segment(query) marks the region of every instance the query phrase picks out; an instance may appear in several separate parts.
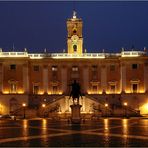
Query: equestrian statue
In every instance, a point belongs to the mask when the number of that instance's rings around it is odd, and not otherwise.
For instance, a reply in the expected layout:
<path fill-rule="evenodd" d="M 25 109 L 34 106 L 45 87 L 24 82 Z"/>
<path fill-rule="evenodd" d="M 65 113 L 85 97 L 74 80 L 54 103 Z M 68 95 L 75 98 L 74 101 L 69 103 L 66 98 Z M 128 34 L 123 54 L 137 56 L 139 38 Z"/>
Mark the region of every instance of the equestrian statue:
<path fill-rule="evenodd" d="M 79 83 L 75 82 L 77 81 L 75 79 L 74 81 L 70 86 L 73 88 L 71 90 L 69 100 L 72 96 L 73 102 L 73 104 L 77 104 L 74 102 L 78 102 L 76 103 L 79 104 L 79 98 L 81 97 L 83 99 L 82 97 L 81 90 Z"/>

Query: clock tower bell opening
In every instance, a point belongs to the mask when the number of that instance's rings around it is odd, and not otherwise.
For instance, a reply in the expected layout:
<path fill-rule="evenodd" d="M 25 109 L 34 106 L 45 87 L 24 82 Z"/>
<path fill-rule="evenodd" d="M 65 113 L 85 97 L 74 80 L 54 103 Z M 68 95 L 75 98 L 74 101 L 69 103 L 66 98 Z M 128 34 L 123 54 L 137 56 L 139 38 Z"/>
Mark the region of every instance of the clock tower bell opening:
<path fill-rule="evenodd" d="M 81 18 L 77 18 L 76 13 L 77 12 L 73 11 L 73 17 L 67 20 L 67 47 L 68 53 L 73 54 L 80 54 L 80 56 L 83 52 L 83 44 L 82 29 L 83 23 Z"/>

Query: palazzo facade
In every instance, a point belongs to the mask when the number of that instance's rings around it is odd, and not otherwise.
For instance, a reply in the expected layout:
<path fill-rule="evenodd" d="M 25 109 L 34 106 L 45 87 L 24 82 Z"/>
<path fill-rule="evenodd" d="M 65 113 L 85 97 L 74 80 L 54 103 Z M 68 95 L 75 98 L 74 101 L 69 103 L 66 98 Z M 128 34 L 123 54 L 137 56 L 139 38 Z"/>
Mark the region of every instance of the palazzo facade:
<path fill-rule="evenodd" d="M 22 52 L 4 52 L 1 48 L 0 55 L 0 114 L 5 114 L 18 109 L 24 102 L 28 106 L 35 106 L 39 107 L 43 103 L 50 105 L 54 101 L 60 102 L 61 109 L 60 112 L 64 112 L 69 111 L 70 100 L 69 99 L 70 89 L 70 84 L 75 80 L 80 83 L 82 94 L 83 92 L 84 98 L 80 101 L 83 105 L 82 112 L 93 112 L 95 104 L 102 105 L 106 103 L 110 106 L 126 102 L 132 109 L 139 110 L 141 114 L 148 114 L 148 58 L 145 48 L 143 51 L 137 50 L 133 50 L 125 51 L 123 48 L 120 53 L 106 53 L 103 51 L 99 53 L 88 53 L 83 47 L 83 37 L 82 33 L 83 23 L 81 18 L 77 18 L 75 11 L 73 17 L 67 20 L 67 50 L 62 53 L 48 53 L 46 50 L 42 53 L 28 53 L 27 48 Z"/>

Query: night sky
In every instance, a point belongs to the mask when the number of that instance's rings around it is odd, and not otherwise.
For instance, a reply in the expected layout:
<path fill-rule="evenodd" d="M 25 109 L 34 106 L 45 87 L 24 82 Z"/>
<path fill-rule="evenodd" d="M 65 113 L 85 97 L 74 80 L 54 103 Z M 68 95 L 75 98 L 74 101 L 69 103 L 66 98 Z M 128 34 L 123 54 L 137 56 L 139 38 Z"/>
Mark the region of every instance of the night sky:
<path fill-rule="evenodd" d="M 102 52 L 102 48 L 107 52 L 120 52 L 122 47 L 129 49 L 134 45 L 136 49 L 143 50 L 143 47 L 148 47 L 148 2 L 122 2 L 118 1 L 114 2 L 97 1 L 93 2 L 85 2 L 81 1 L 71 2 L 66 1 L 60 2 L 53 2 L 49 1 L 43 2 L 29 2 L 0 2 L 0 47 L 5 51 L 12 50 L 13 44 L 14 42 L 15 51 L 22 51 L 25 47 L 31 52 L 43 52 L 44 48 L 46 48 L 48 52 L 61 52 L 65 49 L 67 49 L 66 40 L 67 36 L 66 23 L 67 18 L 71 18 L 73 9 L 77 10 L 77 16 L 82 18 L 83 22 L 84 49 L 87 49 L 88 52 Z"/>

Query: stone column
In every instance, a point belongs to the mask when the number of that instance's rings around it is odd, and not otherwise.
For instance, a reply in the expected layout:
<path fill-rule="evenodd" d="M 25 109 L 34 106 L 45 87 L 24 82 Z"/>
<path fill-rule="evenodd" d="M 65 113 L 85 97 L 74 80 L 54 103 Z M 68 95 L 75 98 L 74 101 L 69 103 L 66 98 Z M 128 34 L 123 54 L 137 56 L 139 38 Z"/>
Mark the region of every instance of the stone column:
<path fill-rule="evenodd" d="M 48 93 L 48 66 L 46 65 L 44 65 L 43 70 L 43 87 L 44 93 Z"/>
<path fill-rule="evenodd" d="M 148 75 L 148 63 L 145 63 L 144 66 L 144 90 L 148 92 L 148 78 L 147 73 Z"/>
<path fill-rule="evenodd" d="M 121 66 L 121 82 L 120 86 L 122 87 L 120 87 L 122 92 L 125 92 L 126 88 L 126 68 L 125 64 L 122 63 Z"/>
<path fill-rule="evenodd" d="M 101 68 L 101 83 L 102 91 L 106 91 L 107 87 L 107 69 L 105 65 L 102 65 Z"/>
<path fill-rule="evenodd" d="M 3 87 L 3 66 L 1 62 L 0 64 L 0 93 L 2 93 Z"/>
<path fill-rule="evenodd" d="M 67 81 L 67 70 L 65 66 L 64 65 L 61 69 L 61 88 L 64 94 L 65 91 L 66 93 L 67 88 L 67 84 L 68 86 Z"/>
<path fill-rule="evenodd" d="M 28 68 L 28 64 L 27 63 L 23 65 L 23 85 L 24 93 L 29 93 L 29 75 Z"/>
<path fill-rule="evenodd" d="M 83 86 L 81 86 L 83 89 L 85 94 L 88 90 L 89 88 L 89 71 L 88 66 L 84 66 L 82 72 L 83 70 L 83 76 L 82 74 L 83 82 Z"/>

